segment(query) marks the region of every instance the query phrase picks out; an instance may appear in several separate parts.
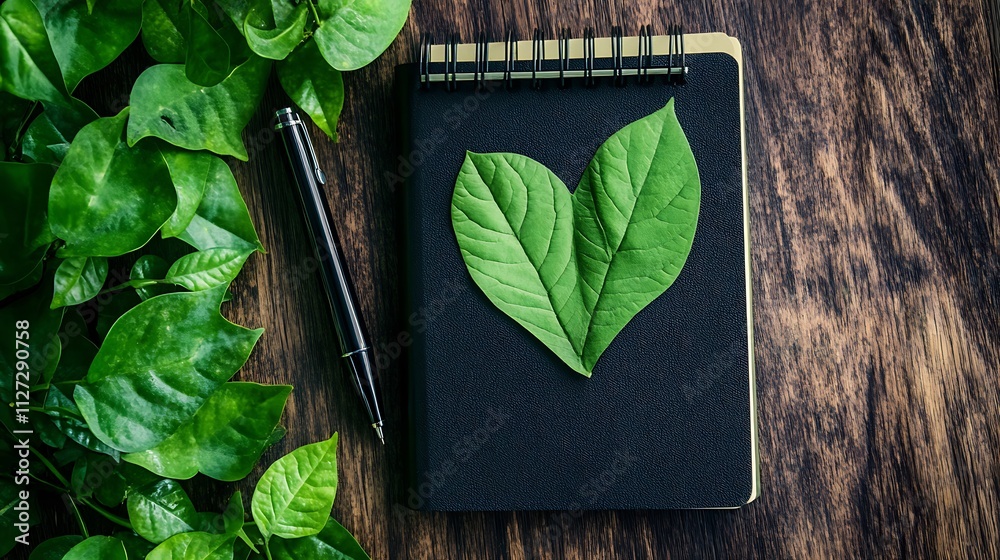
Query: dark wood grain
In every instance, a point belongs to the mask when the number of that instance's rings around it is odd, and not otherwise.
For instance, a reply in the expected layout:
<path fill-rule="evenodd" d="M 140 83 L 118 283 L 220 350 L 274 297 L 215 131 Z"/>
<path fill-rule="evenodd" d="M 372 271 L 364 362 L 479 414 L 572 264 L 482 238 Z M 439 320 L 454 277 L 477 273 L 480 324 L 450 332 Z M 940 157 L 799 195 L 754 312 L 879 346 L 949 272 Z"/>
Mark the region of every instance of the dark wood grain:
<path fill-rule="evenodd" d="M 261 111 L 246 130 L 252 160 L 232 165 L 269 254 L 251 258 L 224 313 L 241 324 L 268 329 L 239 378 L 296 386 L 284 418 L 290 432 L 239 487 L 247 494 L 267 464 L 294 448 L 340 432 L 340 485 L 334 514 L 376 558 L 408 559 L 785 558 L 999 558 L 1000 554 L 1000 112 L 985 6 L 977 0 L 941 2 L 848 0 L 808 3 L 728 0 L 672 3 L 417 0 L 400 38 L 375 64 L 346 76 L 347 98 L 337 144 L 320 140 L 316 147 L 330 180 L 327 192 L 374 337 L 383 349 L 400 334 L 400 209 L 383 173 L 396 169 L 396 130 L 391 78 L 394 65 L 410 59 L 419 32 L 501 35 L 509 26 L 528 38 L 533 28 L 594 27 L 599 35 L 620 24 L 633 31 L 646 21 L 663 30 L 670 21 L 683 21 L 688 31 L 725 31 L 744 43 L 763 491 L 761 499 L 740 511 L 422 514 L 405 510 L 405 380 L 398 359 L 381 371 L 387 411 L 387 446 L 378 446 L 340 369 L 329 317 L 298 208 L 267 121 L 272 110 L 288 102 L 278 87 L 270 87 Z M 195 480 L 190 485 L 201 508 L 221 507 L 234 486 Z M 116 70 L 125 89 L 142 65 Z M 108 109 L 124 92 L 109 88 L 100 95 Z"/>

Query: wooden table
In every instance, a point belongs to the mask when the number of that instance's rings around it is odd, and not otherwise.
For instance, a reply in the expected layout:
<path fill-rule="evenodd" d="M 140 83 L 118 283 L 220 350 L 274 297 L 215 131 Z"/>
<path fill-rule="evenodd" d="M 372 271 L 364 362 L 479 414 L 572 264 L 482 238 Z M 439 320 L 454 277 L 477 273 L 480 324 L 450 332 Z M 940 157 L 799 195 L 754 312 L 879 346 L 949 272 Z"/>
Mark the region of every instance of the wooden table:
<path fill-rule="evenodd" d="M 331 180 L 326 189 L 375 340 L 386 345 L 401 332 L 400 208 L 383 174 L 396 168 L 395 109 L 391 94 L 393 66 L 411 59 L 419 32 L 502 35 L 509 24 L 526 38 L 537 25 L 552 35 L 558 26 L 593 27 L 600 36 L 620 24 L 633 33 L 647 21 L 662 32 L 670 21 L 682 21 L 688 31 L 723 31 L 743 41 L 745 61 L 763 495 L 742 511 L 424 514 L 406 511 L 404 381 L 399 359 L 382 372 L 388 424 L 387 446 L 378 446 L 338 363 L 330 319 L 296 200 L 284 173 L 279 145 L 265 129 L 272 110 L 288 102 L 274 82 L 246 133 L 252 160 L 233 166 L 268 254 L 254 256 L 233 287 L 234 301 L 223 312 L 241 324 L 268 329 L 239 379 L 296 385 L 284 419 L 289 432 L 240 487 L 247 495 L 266 464 L 293 448 L 340 432 L 340 485 L 334 514 L 377 559 L 713 558 L 1000 557 L 1000 103 L 986 15 L 990 8 L 976 0 L 892 2 L 849 0 L 803 4 L 765 1 L 631 3 L 417 0 L 401 37 L 375 64 L 346 76 L 347 95 L 338 144 L 320 141 L 316 148 Z M 232 487 L 198 479 L 189 485 L 200 507 L 222 507 Z M 124 89 L 101 93 L 109 106 L 122 99 Z M 118 69 L 129 85 L 141 67 Z"/>

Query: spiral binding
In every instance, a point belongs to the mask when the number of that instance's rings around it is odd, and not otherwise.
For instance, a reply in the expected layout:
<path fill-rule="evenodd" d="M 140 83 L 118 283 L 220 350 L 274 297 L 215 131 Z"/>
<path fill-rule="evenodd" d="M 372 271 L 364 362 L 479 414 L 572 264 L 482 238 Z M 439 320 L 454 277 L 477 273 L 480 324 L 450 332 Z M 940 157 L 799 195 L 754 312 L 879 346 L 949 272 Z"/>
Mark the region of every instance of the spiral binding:
<path fill-rule="evenodd" d="M 542 62 L 544 59 L 544 32 L 536 27 L 533 32 L 532 47 L 532 85 L 533 89 L 541 89 L 541 82 L 537 75 L 542 69 Z"/>
<path fill-rule="evenodd" d="M 476 90 L 482 90 L 489 79 L 501 80 L 507 88 L 513 88 L 515 80 L 528 79 L 533 89 L 541 89 L 544 79 L 557 77 L 559 88 L 568 87 L 575 78 L 582 78 L 583 86 L 592 87 L 598 84 L 602 76 L 610 77 L 613 84 L 619 87 L 626 86 L 631 76 L 638 84 L 646 84 L 655 80 L 655 74 L 663 75 L 666 82 L 679 85 L 686 82 L 687 72 L 683 26 L 671 23 L 667 29 L 667 52 L 654 55 L 653 46 L 654 32 L 650 24 L 640 26 L 638 37 L 638 51 L 627 69 L 623 46 L 625 36 L 621 26 L 613 26 L 610 38 L 611 52 L 610 63 L 598 70 L 595 31 L 592 27 L 585 28 L 582 39 L 584 55 L 582 59 L 570 57 L 571 31 L 566 28 L 559 29 L 556 37 L 558 59 L 546 61 L 545 53 L 546 33 L 537 27 L 532 32 L 530 66 L 525 69 L 526 61 L 518 61 L 518 39 L 515 31 L 509 30 L 505 35 L 503 60 L 490 61 L 490 43 L 484 33 L 479 33 L 474 44 L 475 59 L 459 61 L 458 54 L 461 42 L 458 33 L 448 34 L 443 45 L 434 45 L 432 35 L 421 34 L 418 50 L 420 86 L 426 89 L 433 82 L 441 82 L 448 91 L 457 90 L 459 79 L 472 81 Z M 432 63 L 431 50 L 433 46 L 444 47 L 444 57 Z M 471 62 L 472 68 L 459 72 L 459 64 L 468 66 Z M 443 72 L 432 72 L 432 64 L 439 69 L 443 68 Z M 577 60 L 576 69 L 571 69 L 572 60 Z"/>
<path fill-rule="evenodd" d="M 569 51 L 570 31 L 567 27 L 560 30 L 559 45 L 559 66 L 560 88 L 564 88 L 568 85 L 565 74 L 569 68 Z"/>

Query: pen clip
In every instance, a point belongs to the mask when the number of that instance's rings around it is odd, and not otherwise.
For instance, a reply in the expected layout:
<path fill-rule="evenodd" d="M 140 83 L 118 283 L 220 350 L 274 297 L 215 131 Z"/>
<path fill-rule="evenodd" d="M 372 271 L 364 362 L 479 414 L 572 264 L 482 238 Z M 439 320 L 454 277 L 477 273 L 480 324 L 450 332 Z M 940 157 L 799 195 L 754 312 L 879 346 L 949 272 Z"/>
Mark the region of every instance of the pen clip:
<path fill-rule="evenodd" d="M 319 184 L 325 185 L 326 181 L 326 177 L 324 173 L 321 169 L 309 134 L 304 123 L 300 123 L 301 130 L 307 144 L 315 177 Z"/>

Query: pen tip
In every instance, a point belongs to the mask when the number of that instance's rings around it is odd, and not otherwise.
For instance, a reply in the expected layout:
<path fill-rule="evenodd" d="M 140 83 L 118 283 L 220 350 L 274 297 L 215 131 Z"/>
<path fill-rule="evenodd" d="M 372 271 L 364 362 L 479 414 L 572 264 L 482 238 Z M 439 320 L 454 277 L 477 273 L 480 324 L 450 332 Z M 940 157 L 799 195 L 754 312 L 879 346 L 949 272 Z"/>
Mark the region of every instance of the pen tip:
<path fill-rule="evenodd" d="M 378 437 L 379 437 L 381 443 L 384 445 L 384 437 L 382 429 L 383 428 L 379 425 L 375 425 L 374 428 Z"/>

